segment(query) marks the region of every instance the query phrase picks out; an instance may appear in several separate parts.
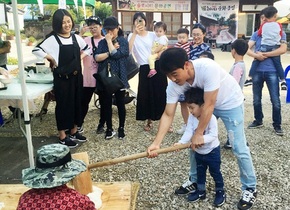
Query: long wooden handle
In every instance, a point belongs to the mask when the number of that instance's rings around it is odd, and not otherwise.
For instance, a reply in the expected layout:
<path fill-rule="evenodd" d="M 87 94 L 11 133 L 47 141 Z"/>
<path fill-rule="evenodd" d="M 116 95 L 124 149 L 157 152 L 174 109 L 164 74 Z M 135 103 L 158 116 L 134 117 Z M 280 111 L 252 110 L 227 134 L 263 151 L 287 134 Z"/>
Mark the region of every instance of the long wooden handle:
<path fill-rule="evenodd" d="M 148 156 L 148 153 L 146 152 L 141 152 L 143 153 L 139 153 L 131 155 L 121 157 L 113 159 L 95 163 L 88 165 L 88 169 L 91 169 L 104 166 L 112 165 L 117 164 L 122 162 L 126 162 L 128 161 L 146 157 Z M 156 150 L 153 151 L 157 153 L 157 154 L 161 154 L 170 152 L 187 148 L 189 148 L 191 143 L 187 143 L 189 144 L 182 144 L 177 146 L 173 146 Z"/>

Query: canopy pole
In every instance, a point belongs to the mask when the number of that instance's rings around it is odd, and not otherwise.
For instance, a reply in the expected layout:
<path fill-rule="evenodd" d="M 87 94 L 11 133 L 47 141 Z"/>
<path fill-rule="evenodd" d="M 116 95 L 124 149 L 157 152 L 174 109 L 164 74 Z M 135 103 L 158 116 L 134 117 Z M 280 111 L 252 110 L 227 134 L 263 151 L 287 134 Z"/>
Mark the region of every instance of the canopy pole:
<path fill-rule="evenodd" d="M 17 52 L 18 59 L 19 79 L 21 83 L 22 98 L 24 115 L 24 121 L 30 123 L 25 123 L 26 132 L 26 136 L 28 149 L 29 159 L 29 163 L 31 168 L 34 168 L 34 156 L 32 140 L 31 133 L 31 129 L 28 103 L 26 85 L 25 81 L 24 68 L 21 39 L 20 34 L 20 33 L 18 13 L 17 4 L 17 0 L 12 0 L 12 6 L 14 23 L 16 40 Z"/>

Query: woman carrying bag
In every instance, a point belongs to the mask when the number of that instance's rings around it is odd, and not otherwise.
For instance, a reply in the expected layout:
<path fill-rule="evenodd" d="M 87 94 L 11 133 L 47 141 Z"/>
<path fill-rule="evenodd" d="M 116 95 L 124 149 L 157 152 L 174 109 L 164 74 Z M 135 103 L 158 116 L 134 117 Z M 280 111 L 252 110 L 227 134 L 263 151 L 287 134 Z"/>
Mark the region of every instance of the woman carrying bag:
<path fill-rule="evenodd" d="M 127 59 L 129 55 L 129 45 L 127 41 L 123 35 L 123 31 L 119 27 L 119 23 L 115 17 L 108 17 L 104 22 L 103 27 L 106 31 L 105 39 L 101 40 L 96 51 L 94 55 L 95 58 L 98 63 L 98 74 L 105 73 L 102 71 L 106 71 L 110 70 L 110 73 L 118 76 L 124 86 L 115 92 L 116 103 L 118 110 L 119 121 L 118 136 L 119 139 L 123 139 L 125 136 L 124 130 L 126 114 L 125 103 L 125 89 L 129 88 L 129 85 L 127 77 Z M 102 82 L 97 82 L 97 88 L 101 109 L 100 108 L 101 115 L 101 119 L 98 126 L 97 131 L 99 133 L 98 131 L 104 130 L 104 124 L 106 123 L 107 128 L 105 134 L 105 139 L 109 139 L 113 138 L 116 133 L 113 128 L 112 123 L 112 92 L 107 90 L 106 86 L 102 85 Z"/>

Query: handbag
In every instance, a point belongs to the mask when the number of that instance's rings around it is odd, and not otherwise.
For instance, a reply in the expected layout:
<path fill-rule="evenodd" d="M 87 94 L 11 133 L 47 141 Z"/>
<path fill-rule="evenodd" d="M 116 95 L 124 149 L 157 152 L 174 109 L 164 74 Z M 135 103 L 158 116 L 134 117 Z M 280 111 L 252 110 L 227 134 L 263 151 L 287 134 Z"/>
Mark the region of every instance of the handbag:
<path fill-rule="evenodd" d="M 112 94 L 116 92 L 124 87 L 124 85 L 118 76 L 118 75 L 115 74 L 111 72 L 110 63 L 108 63 L 107 69 L 106 67 L 100 71 L 93 75 L 96 79 L 98 83 L 101 83 L 104 89 L 107 93 Z"/>
<path fill-rule="evenodd" d="M 139 65 L 135 60 L 132 54 L 129 54 L 128 58 L 127 59 L 127 76 L 128 80 L 129 80 L 135 76 L 139 71 Z"/>

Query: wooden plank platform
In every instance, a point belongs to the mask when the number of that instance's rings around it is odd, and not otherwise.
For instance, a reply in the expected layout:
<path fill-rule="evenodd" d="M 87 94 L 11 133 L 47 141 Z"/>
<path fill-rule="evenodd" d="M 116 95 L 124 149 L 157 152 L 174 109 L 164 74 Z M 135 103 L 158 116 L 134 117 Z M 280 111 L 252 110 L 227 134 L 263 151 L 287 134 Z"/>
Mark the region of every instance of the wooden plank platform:
<path fill-rule="evenodd" d="M 103 190 L 102 199 L 102 206 L 100 210 L 110 210 L 114 209 L 123 210 L 135 210 L 135 206 L 139 185 L 138 183 L 126 182 L 106 182 L 102 183 L 93 183 L 93 185 L 98 187 Z M 19 199 L 22 193 L 30 189 L 21 184 L 0 184 L 0 210 L 15 210 L 18 204 Z"/>

